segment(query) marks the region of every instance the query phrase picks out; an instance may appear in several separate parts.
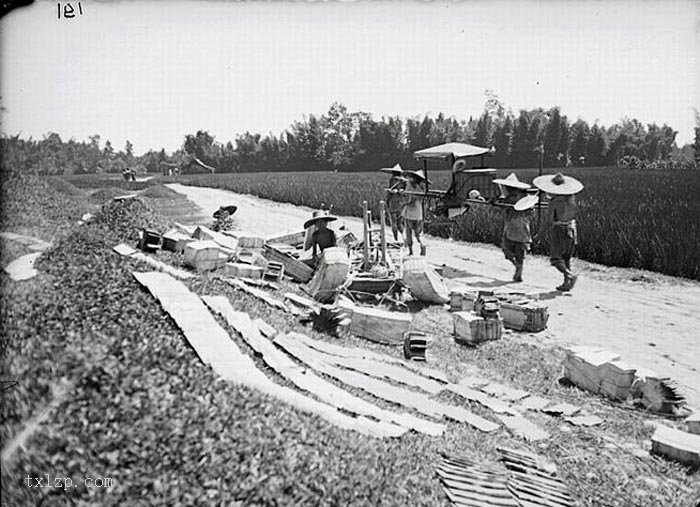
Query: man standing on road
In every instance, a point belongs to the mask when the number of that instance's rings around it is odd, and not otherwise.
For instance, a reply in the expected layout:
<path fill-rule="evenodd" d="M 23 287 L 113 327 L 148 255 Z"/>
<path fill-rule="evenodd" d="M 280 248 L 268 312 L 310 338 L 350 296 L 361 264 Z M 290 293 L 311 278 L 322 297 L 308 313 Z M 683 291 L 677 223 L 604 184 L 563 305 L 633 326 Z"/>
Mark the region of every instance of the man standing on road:
<path fill-rule="evenodd" d="M 409 251 L 409 255 L 413 255 L 413 235 L 420 246 L 420 253 L 423 257 L 426 253 L 426 248 L 421 239 L 421 235 L 423 231 L 423 222 L 424 218 L 423 205 L 425 189 L 424 184 L 427 179 L 422 169 L 414 172 L 404 172 L 408 179 L 406 199 L 401 214 L 404 220 L 404 225 L 405 229 L 404 238 L 405 245 Z"/>
<path fill-rule="evenodd" d="M 574 178 L 558 173 L 554 175 L 543 175 L 534 179 L 533 184 L 538 188 L 551 196 L 549 204 L 549 217 L 551 221 L 550 242 L 550 261 L 553 266 L 564 275 L 564 283 L 556 288 L 561 291 L 571 291 L 578 277 L 571 271 L 570 261 L 574 254 L 577 243 L 576 208 L 575 195 L 584 188 L 583 184 Z"/>
<path fill-rule="evenodd" d="M 507 178 L 492 180 L 501 187 L 503 198 L 501 202 L 508 206 L 505 210 L 505 216 L 502 240 L 502 249 L 506 258 L 515 266 L 513 281 L 521 283 L 525 256 L 529 250 L 532 240 L 530 228 L 530 210 L 538 200 L 535 196 L 528 198 L 527 189 L 531 188 L 529 184 L 519 181 L 515 173 L 511 173 Z"/>
<path fill-rule="evenodd" d="M 401 215 L 403 204 L 403 198 L 400 192 L 406 188 L 406 179 L 402 177 L 403 170 L 399 164 L 397 164 L 391 168 L 382 168 L 380 171 L 391 173 L 386 199 L 387 212 L 394 240 L 398 242 L 398 233 L 404 234 L 404 229 L 403 218 Z"/>

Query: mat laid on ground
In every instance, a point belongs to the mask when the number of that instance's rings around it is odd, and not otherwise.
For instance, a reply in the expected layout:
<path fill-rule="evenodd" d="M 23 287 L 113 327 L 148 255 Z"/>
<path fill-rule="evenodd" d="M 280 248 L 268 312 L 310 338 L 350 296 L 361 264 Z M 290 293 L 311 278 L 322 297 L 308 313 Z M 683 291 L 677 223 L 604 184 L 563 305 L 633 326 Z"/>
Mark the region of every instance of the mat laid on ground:
<path fill-rule="evenodd" d="M 425 377 L 436 380 L 442 383 L 448 383 L 449 379 L 444 372 L 429 367 L 418 365 L 408 362 L 401 358 L 375 352 L 360 348 L 348 347 L 325 341 L 316 339 L 312 339 L 303 335 L 298 335 L 296 338 L 312 348 L 321 352 L 341 357 L 367 359 L 375 361 L 397 364 L 420 374 Z"/>
<path fill-rule="evenodd" d="M 500 459 L 505 468 L 474 463 L 470 460 L 444 454 L 437 470 L 444 491 L 452 503 L 459 506 L 482 507 L 568 507 L 574 505 L 566 487 L 556 476 L 556 468 L 544 463 L 536 455 L 512 449 L 498 448 Z"/>
<path fill-rule="evenodd" d="M 166 273 L 156 272 L 134 272 L 135 278 L 151 292 L 165 310 L 176 323 L 204 363 L 211 366 L 214 371 L 224 379 L 256 389 L 283 402 L 299 410 L 316 415 L 333 424 L 345 429 L 354 430 L 367 435 L 378 437 L 398 437 L 407 430 L 396 425 L 373 421 L 364 417 L 352 417 L 340 412 L 334 407 L 307 397 L 292 389 L 276 384 L 258 369 L 251 358 L 242 352 L 228 334 L 216 321 L 202 301 L 181 282 Z"/>
<path fill-rule="evenodd" d="M 282 301 L 275 298 L 264 291 L 255 287 L 251 287 L 239 279 L 233 278 L 224 279 L 228 284 L 241 290 L 261 300 L 274 308 L 275 308 L 297 315 L 302 313 L 294 307 L 286 304 Z"/>
<path fill-rule="evenodd" d="M 435 436 L 441 435 L 444 431 L 444 426 L 440 424 L 418 418 L 407 413 L 397 413 L 383 409 L 373 404 L 355 396 L 320 377 L 306 368 L 296 363 L 270 341 L 261 335 L 257 324 L 251 320 L 248 314 L 235 311 L 226 297 L 222 296 L 201 296 L 205 303 L 214 311 L 222 316 L 264 360 L 271 368 L 303 390 L 314 394 L 321 400 L 334 406 L 355 414 L 371 416 L 388 423 L 392 423 L 430 435 Z"/>
<path fill-rule="evenodd" d="M 310 367 L 319 372 L 337 379 L 345 384 L 361 389 L 377 397 L 405 407 L 414 409 L 427 416 L 437 418 L 446 417 L 453 420 L 466 423 L 482 431 L 489 432 L 497 429 L 499 425 L 483 418 L 461 407 L 449 405 L 430 399 L 427 395 L 400 387 L 355 371 L 346 370 L 325 362 L 324 355 L 305 345 L 301 339 L 297 339 L 298 333 L 291 334 L 276 337 L 274 341 L 286 351 Z"/>

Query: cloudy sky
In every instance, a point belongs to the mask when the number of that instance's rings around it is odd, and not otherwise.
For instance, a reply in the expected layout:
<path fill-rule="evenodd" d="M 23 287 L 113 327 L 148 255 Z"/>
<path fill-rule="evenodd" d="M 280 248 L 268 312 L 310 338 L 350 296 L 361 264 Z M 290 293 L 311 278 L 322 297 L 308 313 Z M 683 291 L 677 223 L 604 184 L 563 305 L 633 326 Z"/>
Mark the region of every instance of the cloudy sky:
<path fill-rule="evenodd" d="M 647 122 L 668 123 L 678 131 L 679 145 L 693 140 L 694 108 L 700 108 L 700 4 L 694 0 L 604 1 L 509 1 L 415 2 L 245 3 L 218 1 L 82 2 L 83 14 L 72 19 L 57 19 L 57 2 L 39 0 L 34 5 L 13 12 L 0 20 L 0 91 L 4 108 L 2 132 L 38 138 L 50 131 L 81 140 L 97 132 L 120 148 L 131 139 L 137 154 L 152 149 L 180 147 L 184 135 L 204 128 L 224 142 L 245 131 L 279 133 L 305 114 L 326 112 L 333 100 L 372 114 L 408 116 L 443 113 L 465 119 L 483 111 L 485 89 L 491 89 L 515 112 L 522 108 L 561 106 L 564 115 L 609 125 L 626 115 Z"/>

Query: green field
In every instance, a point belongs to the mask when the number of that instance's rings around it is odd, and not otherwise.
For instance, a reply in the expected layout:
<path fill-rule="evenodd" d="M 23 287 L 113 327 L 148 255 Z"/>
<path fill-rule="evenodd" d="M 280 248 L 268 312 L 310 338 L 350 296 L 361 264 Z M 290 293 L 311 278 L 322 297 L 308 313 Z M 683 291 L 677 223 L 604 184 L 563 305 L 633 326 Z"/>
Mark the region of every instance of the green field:
<path fill-rule="evenodd" d="M 572 170 L 568 173 L 580 179 L 587 186 L 578 197 L 580 242 L 578 256 L 586 260 L 612 266 L 639 268 L 700 280 L 700 171 L 640 171 L 609 168 L 585 168 Z M 360 217 L 363 199 L 368 201 L 376 216 L 387 178 L 384 173 L 372 173 L 253 173 L 210 175 L 183 175 L 177 181 L 187 184 L 219 188 L 309 207 L 333 206 L 335 213 Z M 498 210 L 480 207 L 470 211 L 453 233 L 456 240 L 500 244 L 502 217 Z M 447 188 L 450 172 L 433 172 L 429 175 L 435 188 Z M 543 227 L 533 246 L 533 253 L 546 253 L 547 231 Z M 68 177 L 77 186 L 97 186 L 97 176 Z M 518 171 L 519 178 L 531 182 L 538 171 L 528 169 Z M 145 183 L 127 184 L 139 187 L 164 181 L 158 177 Z M 124 186 L 126 182 L 115 178 L 109 183 Z"/>

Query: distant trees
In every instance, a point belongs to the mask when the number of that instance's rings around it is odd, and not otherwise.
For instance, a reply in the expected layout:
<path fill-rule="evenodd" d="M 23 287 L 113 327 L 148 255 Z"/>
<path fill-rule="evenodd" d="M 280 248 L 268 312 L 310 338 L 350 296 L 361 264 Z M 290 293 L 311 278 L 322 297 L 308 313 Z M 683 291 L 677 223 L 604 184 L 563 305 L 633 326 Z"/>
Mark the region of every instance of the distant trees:
<path fill-rule="evenodd" d="M 116 152 L 108 139 L 100 150 L 101 137 L 97 133 L 84 142 L 62 140 L 58 133 L 49 132 L 40 140 L 3 136 L 0 140 L 3 167 L 41 174 L 60 174 L 118 172 L 130 166 L 138 172 L 161 172 L 164 163 L 179 164 L 184 172 L 206 170 L 192 161 L 196 158 L 218 172 L 287 171 L 352 171 L 373 170 L 398 163 L 411 167 L 413 151 L 448 142 L 465 142 L 496 149 L 491 164 L 495 167 L 509 168 L 536 167 L 539 161 L 539 147 L 544 146 L 544 167 L 625 165 L 637 168 L 643 162 L 657 165 L 671 159 L 687 164 L 700 163 L 700 114 L 693 144 L 679 149 L 675 142 L 677 132 L 667 125 L 644 124 L 633 118 L 625 118 L 608 127 L 578 118 L 572 124 L 559 108 L 523 110 L 514 113 L 491 91 L 487 89 L 484 109 L 478 117 L 462 120 L 444 115 L 402 118 L 398 117 L 374 118 L 370 113 L 349 111 L 346 106 L 338 102 L 332 104 L 327 112 L 318 116 L 311 114 L 292 123 L 289 128 L 278 135 L 246 132 L 223 144 L 205 129 L 184 135 L 182 147 L 169 155 L 163 149 L 134 156 L 132 143 L 127 140 L 123 150 Z"/>

